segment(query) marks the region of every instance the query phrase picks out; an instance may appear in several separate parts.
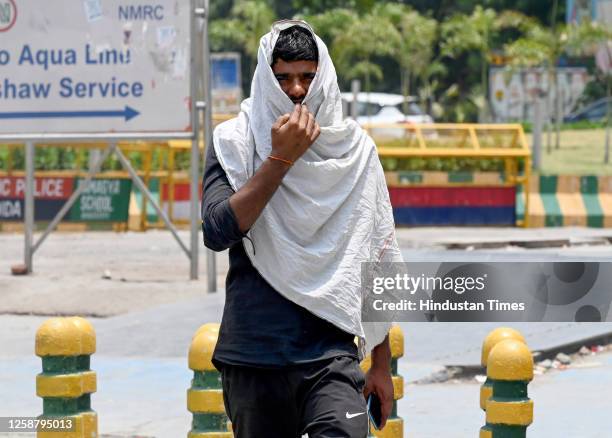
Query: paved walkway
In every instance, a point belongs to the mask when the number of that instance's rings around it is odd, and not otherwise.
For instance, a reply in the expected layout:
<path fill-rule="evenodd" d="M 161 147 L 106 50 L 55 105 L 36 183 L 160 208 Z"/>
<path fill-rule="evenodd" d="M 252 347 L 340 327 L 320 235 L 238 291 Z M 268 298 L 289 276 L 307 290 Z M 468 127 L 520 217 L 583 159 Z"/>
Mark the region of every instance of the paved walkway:
<path fill-rule="evenodd" d="M 187 259 L 168 231 L 153 230 L 145 233 L 119 233 L 99 232 L 77 233 L 54 233 L 46 240 L 34 256 L 34 273 L 26 277 L 10 276 L 10 266 L 23 260 L 23 235 L 0 233 L 0 314 L 77 314 L 106 317 L 200 296 L 206 289 L 206 250 L 200 252 L 199 281 L 188 281 L 189 265 Z M 510 246 L 486 250 L 447 250 L 444 245 L 450 243 L 483 241 L 526 241 L 540 239 L 578 241 L 612 236 L 612 230 L 571 228 L 550 229 L 484 228 L 417 228 L 413 229 L 397 229 L 398 240 L 406 261 L 514 261 L 571 260 L 612 261 L 612 244 L 582 245 L 544 249 L 528 249 Z M 222 290 L 228 266 L 227 252 L 216 254 L 217 266 L 217 284 Z M 188 233 L 182 230 L 179 235 L 188 242 Z"/>
<path fill-rule="evenodd" d="M 539 438 L 610 438 L 612 428 L 612 399 L 609 395 L 612 384 L 612 352 L 602 355 L 589 357 L 572 368 L 562 371 L 554 371 L 538 377 L 529 386 L 529 396 L 534 402 L 534 423 L 529 427 L 527 436 Z M 409 386 L 405 388 L 405 399 L 400 405 L 400 412 L 405 422 L 405 436 L 411 438 L 437 438 L 442 437 L 465 438 L 478 436 L 478 430 L 484 423 L 484 413 L 478 409 L 479 384 L 475 382 L 469 383 L 454 383 Z"/>
<path fill-rule="evenodd" d="M 90 318 L 97 332 L 98 346 L 91 365 L 98 375 L 98 391 L 93 397 L 93 406 L 100 416 L 101 432 L 119 436 L 143 436 L 170 437 L 184 436 L 190 424 L 190 417 L 185 406 L 185 396 L 192 374 L 187 365 L 187 353 L 192 334 L 203 322 L 218 321 L 223 301 L 223 292 L 110 318 Z M 478 383 L 419 385 L 410 383 L 442 370 L 445 365 L 478 363 L 482 339 L 497 323 L 401 323 L 405 338 L 405 357 L 400 360 L 399 372 L 406 380 L 406 398 L 399 403 L 399 413 L 406 421 L 406 436 L 418 438 L 433 436 L 466 437 L 480 426 L 483 417 L 478 409 Z M 538 400 L 533 436 L 596 437 L 599 425 L 608 420 L 603 408 L 612 406 L 612 399 L 603 397 L 601 391 L 612 389 L 612 357 L 590 357 L 594 367 L 556 372 L 538 377 L 533 385 L 533 397 Z M 33 355 L 34 334 L 46 317 L 3 315 L 0 319 L 0 344 L 3 348 L 0 364 L 0 416 L 19 415 L 35 415 L 41 412 L 41 400 L 35 397 L 35 375 L 40 372 L 40 359 Z M 532 349 L 549 348 L 572 339 L 579 339 L 612 330 L 611 324 L 530 323 L 526 324 L 509 324 L 523 331 Z M 546 433 L 560 413 L 565 426 L 579 415 L 583 415 L 581 422 L 590 424 L 591 435 L 554 435 Z M 454 434 L 444 428 L 453 423 L 461 433 Z M 564 403 L 559 404 L 559 394 L 567 394 Z M 130 409 L 116 409 L 127 405 Z"/>
<path fill-rule="evenodd" d="M 189 281 L 187 260 L 168 233 L 156 231 L 145 233 L 111 234 L 107 233 L 53 234 L 35 257 L 35 275 L 27 277 L 13 277 L 8 274 L 10 265 L 21 260 L 22 236 L 0 234 L 0 416 L 32 416 L 42 412 L 42 401 L 35 396 L 35 375 L 40 372 L 40 359 L 33 355 L 35 330 L 51 313 L 101 315 L 88 317 L 97 331 L 98 347 L 91 366 L 98 373 L 98 392 L 92 397 L 94 410 L 98 411 L 102 436 L 184 437 L 190 426 L 190 416 L 186 409 L 186 392 L 192 376 L 187 366 L 187 352 L 192 334 L 204 322 L 220 321 L 224 299 L 223 292 L 205 295 L 205 262 L 201 262 L 200 281 Z M 482 339 L 496 323 L 403 323 L 406 356 L 400 361 L 399 372 L 406 378 L 405 397 L 399 404 L 399 414 L 406 420 L 405 436 L 412 438 L 444 437 L 459 438 L 476 436 L 485 419 L 478 407 L 478 385 L 475 381 L 424 385 L 411 383 L 441 370 L 446 365 L 474 365 L 478 363 Z M 530 436 L 576 438 L 610 437 L 612 401 L 607 395 L 612 389 L 612 354 L 587 357 L 578 367 L 537 376 L 530 389 L 535 404 L 535 423 L 530 429 Z M 497 239 L 508 233 L 518 233 L 520 238 L 538 238 L 551 231 L 480 229 L 419 229 L 399 231 L 398 236 L 406 260 L 424 261 L 507 260 L 612 260 L 612 246 L 604 245 L 529 250 L 511 247 L 492 250 L 457 251 L 445 249 L 444 242 L 454 239 L 467 241 L 475 237 Z M 532 350 L 555 348 L 567 343 L 612 332 L 612 324 L 530 323 L 510 325 L 523 331 Z M 584 237 L 594 231 L 603 237 L 605 230 L 564 230 L 565 236 Z M 227 257 L 223 253 L 218 258 L 220 288 L 227 268 Z"/>
<path fill-rule="evenodd" d="M 186 409 L 186 393 L 192 374 L 187 368 L 186 357 L 154 357 L 148 343 L 140 344 L 141 356 L 113 356 L 102 351 L 106 336 L 95 321 L 100 337 L 99 352 L 93 356 L 92 367 L 98 374 L 98 392 L 92 396 L 93 406 L 100 416 L 100 433 L 115 436 L 163 437 L 172 438 L 185 436 L 190 425 L 190 416 Z M 535 423 L 530 429 L 530 436 L 542 437 L 587 438 L 609 438 L 612 422 L 609 414 L 612 410 L 612 399 L 608 396 L 612 383 L 612 353 L 589 357 L 575 367 L 562 371 L 556 370 L 536 378 L 530 386 L 530 396 L 535 402 Z M 455 437 L 459 438 L 475 436 L 485 417 L 478 407 L 479 385 L 474 381 L 469 382 L 423 385 L 405 384 L 405 398 L 399 402 L 399 414 L 405 421 L 405 436 L 414 438 Z M 35 397 L 35 376 L 40 370 L 40 360 L 32 355 L 16 356 L 0 360 L 0 416 L 24 416 L 40 414 L 42 407 L 41 400 Z M 400 362 L 400 373 L 409 379 L 412 370 L 420 371 L 428 365 L 413 360 L 409 351 Z"/>

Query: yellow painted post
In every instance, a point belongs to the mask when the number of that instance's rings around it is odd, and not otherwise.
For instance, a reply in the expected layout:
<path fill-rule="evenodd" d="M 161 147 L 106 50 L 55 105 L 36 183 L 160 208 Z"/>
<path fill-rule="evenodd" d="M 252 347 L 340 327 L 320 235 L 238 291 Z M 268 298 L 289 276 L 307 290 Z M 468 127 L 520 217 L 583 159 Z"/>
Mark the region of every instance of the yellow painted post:
<path fill-rule="evenodd" d="M 424 149 L 426 148 L 426 144 L 423 136 L 421 127 L 417 125 L 416 127 L 415 125 L 415 131 L 417 139 L 419 146 L 420 149 Z"/>
<path fill-rule="evenodd" d="M 168 146 L 168 176 L 167 180 L 166 187 L 168 191 L 167 203 L 168 207 L 168 216 L 170 221 L 174 223 L 174 219 L 173 215 L 174 211 L 174 198 L 175 182 L 174 178 L 175 160 L 175 150 L 170 143 Z M 162 191 L 160 186 L 160 200 Z"/>
<path fill-rule="evenodd" d="M 516 185 L 517 181 L 516 179 L 515 162 L 514 160 L 505 157 L 504 162 L 504 166 L 505 180 L 504 182 L 509 184 Z"/>
<path fill-rule="evenodd" d="M 514 329 L 506 327 L 500 327 L 490 332 L 483 342 L 481 353 L 481 365 L 486 368 L 488 361 L 488 356 L 495 345 L 505 340 L 511 339 L 519 341 L 526 344 L 525 340 L 521 333 Z M 492 396 L 492 383 L 488 378 L 481 387 L 480 392 L 480 406 L 482 410 L 486 411 L 486 401 Z"/>
<path fill-rule="evenodd" d="M 476 132 L 475 128 L 473 125 L 468 128 L 470 138 L 474 149 L 480 149 L 480 145 Z"/>
<path fill-rule="evenodd" d="M 220 374 L 213 365 L 211 360 L 218 336 L 219 330 L 219 324 L 211 323 L 202 326 L 197 330 L 192 340 L 189 352 L 189 368 L 194 371 L 191 387 L 187 392 L 187 408 L 193 415 L 192 426 L 187 438 L 232 438 L 231 425 L 225 413 L 221 380 Z"/>
<path fill-rule="evenodd" d="M 492 382 L 493 388 L 492 396 L 486 401 L 486 425 L 480 429 L 480 438 L 525 438 L 528 426 L 533 422 L 533 401 L 528 398 L 528 384 L 533 378 L 533 359 L 530 351 L 524 343 L 517 340 L 509 339 L 498 343 L 492 349 L 488 357 L 487 376 Z"/>
<path fill-rule="evenodd" d="M 151 143 L 147 149 L 144 153 L 143 160 L 143 169 L 144 173 L 143 178 L 143 182 L 148 189 L 150 186 L 150 181 L 152 162 L 152 151 L 154 146 Z M 147 199 L 145 195 L 141 193 L 141 208 L 140 227 L 140 231 L 146 231 L 148 222 L 147 219 Z"/>
<path fill-rule="evenodd" d="M 392 376 L 394 391 L 394 400 L 391 414 L 385 426 L 382 430 L 375 430 L 372 425 L 370 429 L 370 437 L 385 438 L 403 438 L 403 419 L 397 416 L 397 400 L 403 398 L 403 392 L 404 386 L 403 377 L 398 374 L 398 361 L 404 354 L 404 337 L 401 329 L 398 325 L 393 325 L 389 333 L 389 337 L 392 359 L 391 364 Z M 360 365 L 364 373 L 368 371 L 371 365 L 371 357 L 367 356 Z"/>
<path fill-rule="evenodd" d="M 40 326 L 36 334 L 35 349 L 36 355 L 42 358 L 42 372 L 36 376 L 36 391 L 38 396 L 43 398 L 43 414 L 38 418 L 48 420 L 61 419 L 72 421 L 74 425 L 71 430 L 55 431 L 37 431 L 37 438 L 98 438 L 97 414 L 91 409 L 90 395 L 96 391 L 96 373 L 90 370 L 90 355 L 94 353 L 96 348 L 96 337 L 94 329 L 87 320 L 79 317 L 50 318 Z"/>
<path fill-rule="evenodd" d="M 525 199 L 524 218 L 523 227 L 527 229 L 530 225 L 530 190 L 531 168 L 531 158 L 526 156 L 524 165 L 525 167 L 524 171 L 525 173 L 523 188 L 525 195 Z"/>

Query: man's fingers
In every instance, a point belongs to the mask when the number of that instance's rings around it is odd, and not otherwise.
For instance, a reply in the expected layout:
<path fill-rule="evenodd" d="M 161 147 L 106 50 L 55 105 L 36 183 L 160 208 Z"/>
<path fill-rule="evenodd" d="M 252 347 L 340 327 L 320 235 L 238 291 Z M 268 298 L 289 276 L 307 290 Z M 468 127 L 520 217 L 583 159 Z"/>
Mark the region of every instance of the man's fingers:
<path fill-rule="evenodd" d="M 305 105 L 302 105 L 301 108 L 299 122 L 298 122 L 300 129 L 306 129 L 308 121 L 308 117 L 310 113 Z"/>
<path fill-rule="evenodd" d="M 301 109 L 301 105 L 300 104 L 296 104 L 293 111 L 290 116 L 289 122 L 293 124 L 297 124 L 299 121 Z"/>
<path fill-rule="evenodd" d="M 385 426 L 386 422 L 390 415 L 392 410 L 393 399 L 392 398 L 384 401 L 381 401 L 381 429 Z"/>
<path fill-rule="evenodd" d="M 279 130 L 289 119 L 290 117 L 290 114 L 283 114 L 277 119 L 273 125 L 273 129 Z"/>
<path fill-rule="evenodd" d="M 394 395 L 394 390 L 392 386 L 389 388 L 382 388 L 378 394 L 381 401 L 381 429 L 385 425 L 387 420 L 391 414 L 392 410 Z"/>
<path fill-rule="evenodd" d="M 308 116 L 306 128 L 306 134 L 310 140 L 314 131 L 315 123 L 315 119 L 313 114 L 309 112 Z"/>

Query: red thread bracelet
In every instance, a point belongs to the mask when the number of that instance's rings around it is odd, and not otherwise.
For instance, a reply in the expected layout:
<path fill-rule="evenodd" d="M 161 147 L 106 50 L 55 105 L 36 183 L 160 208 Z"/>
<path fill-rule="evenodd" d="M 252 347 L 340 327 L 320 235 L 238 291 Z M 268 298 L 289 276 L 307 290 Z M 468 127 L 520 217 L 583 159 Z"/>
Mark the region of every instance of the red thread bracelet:
<path fill-rule="evenodd" d="M 270 155 L 267 157 L 273 160 L 275 160 L 291 165 L 295 164 L 293 162 L 282 158 Z"/>

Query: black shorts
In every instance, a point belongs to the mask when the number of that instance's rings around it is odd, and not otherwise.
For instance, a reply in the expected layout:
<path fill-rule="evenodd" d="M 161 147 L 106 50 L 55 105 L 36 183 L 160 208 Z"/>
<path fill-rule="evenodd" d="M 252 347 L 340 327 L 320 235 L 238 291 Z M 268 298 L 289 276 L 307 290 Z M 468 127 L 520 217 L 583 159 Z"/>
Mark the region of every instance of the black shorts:
<path fill-rule="evenodd" d="M 280 369 L 266 369 L 229 365 L 224 365 L 221 371 L 224 400 L 226 412 L 231 421 L 235 438 L 301 438 L 305 433 L 310 438 L 338 437 L 353 438 L 366 438 L 368 430 L 368 418 L 363 391 L 365 383 L 365 377 L 355 357 L 347 356 L 338 356 L 333 358 L 303 365 Z"/>

